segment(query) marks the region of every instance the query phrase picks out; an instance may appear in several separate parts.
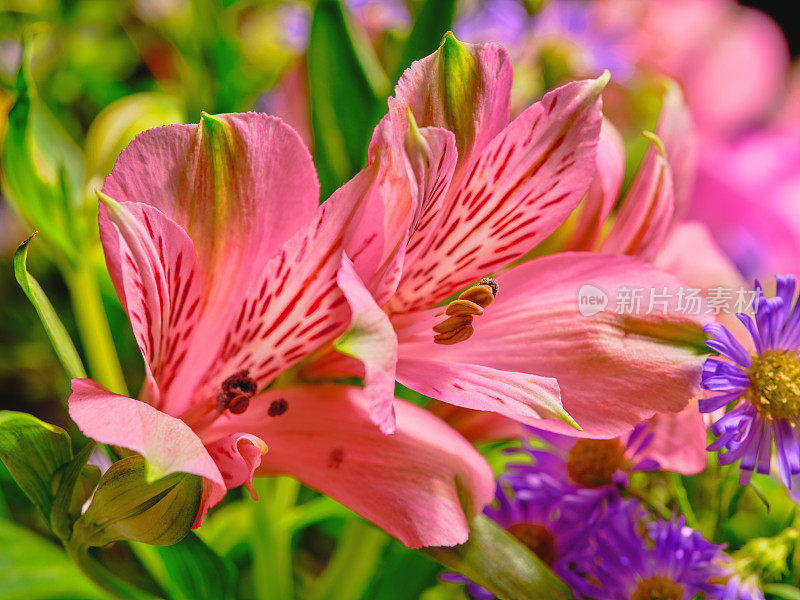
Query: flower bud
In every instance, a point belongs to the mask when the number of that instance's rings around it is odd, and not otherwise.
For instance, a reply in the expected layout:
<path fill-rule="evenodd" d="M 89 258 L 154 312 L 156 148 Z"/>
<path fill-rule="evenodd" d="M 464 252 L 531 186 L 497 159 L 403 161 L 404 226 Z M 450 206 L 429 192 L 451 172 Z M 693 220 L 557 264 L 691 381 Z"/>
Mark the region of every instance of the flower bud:
<path fill-rule="evenodd" d="M 157 546 L 171 545 L 181 540 L 187 533 L 194 522 L 199 509 L 202 495 L 202 478 L 196 475 L 177 473 L 148 482 L 145 460 L 140 456 L 136 455 L 115 462 L 102 477 L 88 509 L 76 523 L 73 532 L 73 544 L 85 546 L 102 546 L 114 541 L 133 540 Z"/>

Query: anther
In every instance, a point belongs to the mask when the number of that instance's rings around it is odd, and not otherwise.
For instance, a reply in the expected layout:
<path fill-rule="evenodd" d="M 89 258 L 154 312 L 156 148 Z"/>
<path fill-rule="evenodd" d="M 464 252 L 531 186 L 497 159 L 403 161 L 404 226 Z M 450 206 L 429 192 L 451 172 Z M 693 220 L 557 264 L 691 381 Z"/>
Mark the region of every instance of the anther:
<path fill-rule="evenodd" d="M 435 333 L 434 342 L 439 344 L 450 345 L 466 340 L 475 332 L 472 322 L 474 316 L 481 316 L 485 308 L 491 304 L 498 291 L 498 283 L 493 279 L 484 277 L 479 284 L 464 291 L 437 316 L 446 315 L 450 317 L 433 328 Z"/>
<path fill-rule="evenodd" d="M 248 375 L 248 371 L 244 370 L 232 375 L 223 381 L 221 385 L 222 390 L 218 395 L 216 401 L 217 409 L 220 413 L 228 410 L 234 414 L 240 414 L 246 411 L 249 405 L 250 400 L 257 390 L 257 383 Z"/>

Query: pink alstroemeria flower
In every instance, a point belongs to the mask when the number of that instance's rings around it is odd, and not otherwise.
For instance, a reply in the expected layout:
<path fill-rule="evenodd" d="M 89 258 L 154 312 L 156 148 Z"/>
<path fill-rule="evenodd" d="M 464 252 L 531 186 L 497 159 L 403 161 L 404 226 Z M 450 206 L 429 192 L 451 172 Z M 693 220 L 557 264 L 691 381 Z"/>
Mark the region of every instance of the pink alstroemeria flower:
<path fill-rule="evenodd" d="M 337 284 L 337 272 L 352 272 L 352 261 L 343 255 L 341 241 L 355 224 L 382 216 L 369 202 L 400 185 L 391 156 L 381 156 L 319 207 L 319 186 L 310 155 L 296 133 L 277 118 L 252 113 L 202 117 L 200 125 L 167 126 L 142 133 L 120 156 L 101 193 L 100 231 L 109 271 L 145 360 L 146 380 L 138 400 L 112 393 L 90 380 L 73 380 L 69 408 L 72 417 L 87 437 L 142 453 L 153 477 L 181 471 L 204 477 L 204 500 L 195 525 L 231 486 L 250 485 L 254 474 L 287 473 L 337 499 L 413 547 L 462 543 L 468 536 L 468 521 L 492 498 L 493 478 L 486 461 L 457 433 L 427 411 L 400 400 L 393 402 L 397 417 L 396 435 L 384 436 L 370 419 L 367 399 L 360 388 L 337 385 L 313 388 L 298 382 L 287 371 L 307 355 L 342 334 L 350 320 L 348 305 Z M 376 257 L 371 241 L 361 246 L 365 256 Z"/>
<path fill-rule="evenodd" d="M 586 253 L 564 253 L 525 262 L 496 276 L 499 288 L 491 304 L 474 316 L 472 336 L 449 346 L 434 342 L 434 328 L 444 320 L 442 305 L 464 288 L 524 257 L 563 223 L 583 197 L 591 181 L 601 123 L 600 94 L 606 78 L 571 83 L 552 92 L 508 123 L 512 69 L 506 52 L 493 44 L 463 45 L 449 35 L 435 54 L 415 63 L 400 80 L 388 114 L 376 130 L 371 149 L 373 153 L 403 135 L 419 190 L 416 208 L 398 237 L 405 237 L 402 259 L 386 277 L 362 277 L 376 301 L 355 311 L 354 328 L 335 347 L 363 361 L 368 393 L 375 403 L 374 417 L 385 429 L 392 430 L 391 405 L 386 401 L 395 381 L 430 397 L 465 408 L 496 412 L 517 421 L 557 431 L 599 437 L 617 437 L 656 413 L 682 411 L 697 385 L 700 358 L 682 343 L 697 336 L 705 317 L 676 315 L 668 310 L 632 315 L 603 311 L 589 319 L 580 315 L 577 302 L 580 287 L 588 283 L 610 293 L 622 286 L 650 288 L 676 287 L 677 280 L 636 258 Z M 397 338 L 397 355 L 375 351 L 370 339 Z M 319 371 L 358 367 L 330 357 Z"/>

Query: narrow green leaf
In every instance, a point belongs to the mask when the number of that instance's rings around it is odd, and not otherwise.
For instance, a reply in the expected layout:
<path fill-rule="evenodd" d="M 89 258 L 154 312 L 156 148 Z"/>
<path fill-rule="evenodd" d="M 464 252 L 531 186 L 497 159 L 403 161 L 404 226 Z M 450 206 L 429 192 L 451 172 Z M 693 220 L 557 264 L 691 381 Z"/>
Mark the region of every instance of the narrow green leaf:
<path fill-rule="evenodd" d="M 36 310 L 61 363 L 70 378 L 86 378 L 85 370 L 73 343 L 63 324 L 58 317 L 52 305 L 36 279 L 28 273 L 26 264 L 28 247 L 35 234 L 21 244 L 14 255 L 14 269 L 16 280 Z"/>
<path fill-rule="evenodd" d="M 8 115 L 8 127 L 2 148 L 3 180 L 4 195 L 18 213 L 22 215 L 32 226 L 42 231 L 46 238 L 71 260 L 79 259 L 77 250 L 88 231 L 82 215 L 78 215 L 85 179 L 81 151 L 38 97 L 30 73 L 30 43 L 25 48 L 22 62 L 16 83 L 16 100 Z"/>
<path fill-rule="evenodd" d="M 785 600 L 800 600 L 800 590 L 795 586 L 784 584 L 771 584 L 764 587 L 764 592 Z"/>
<path fill-rule="evenodd" d="M 112 597 L 99 589 L 84 576 L 62 549 L 33 533 L 7 520 L 0 518 L 0 586 L 0 600 L 64 600 L 68 599 L 95 600 L 108 600 Z"/>
<path fill-rule="evenodd" d="M 340 0 L 319 0 L 316 5 L 311 26 L 307 58 L 312 124 L 315 143 L 314 154 L 324 199 L 362 167 L 366 157 L 366 149 L 373 129 L 383 111 L 383 100 L 388 92 L 388 82 L 367 44 L 360 44 L 358 35 L 349 28 Z"/>
<path fill-rule="evenodd" d="M 551 570 L 512 536 L 485 516 L 480 515 L 472 521 L 469 540 L 464 544 L 453 547 L 431 547 L 422 550 L 449 568 L 452 569 L 485 588 L 503 600 L 569 600 L 573 598 L 570 589 Z"/>
<path fill-rule="evenodd" d="M 398 81 L 404 70 L 410 66 L 413 62 L 431 54 L 437 50 L 443 37 L 452 27 L 456 6 L 456 0 L 426 0 L 417 13 L 413 27 L 404 46 L 400 60 L 395 71 L 394 81 Z"/>
<path fill-rule="evenodd" d="M 194 533 L 190 532 L 183 540 L 174 545 L 152 548 L 159 558 L 167 575 L 167 581 L 162 583 L 170 596 L 170 600 L 233 600 L 235 596 L 237 577 L 233 564 L 219 556 Z"/>
<path fill-rule="evenodd" d="M 319 577 L 310 591 L 305 594 L 308 600 L 358 600 L 362 598 L 376 572 L 386 546 L 390 539 L 384 532 L 371 524 L 358 518 L 348 521 L 334 553 L 321 577 Z"/>
<path fill-rule="evenodd" d="M 16 482 L 49 522 L 55 493 L 53 489 L 53 477 L 60 467 L 72 459 L 71 441 L 67 433 L 59 427 L 45 423 L 28 414 L 10 411 L 0 411 L 0 458 Z"/>

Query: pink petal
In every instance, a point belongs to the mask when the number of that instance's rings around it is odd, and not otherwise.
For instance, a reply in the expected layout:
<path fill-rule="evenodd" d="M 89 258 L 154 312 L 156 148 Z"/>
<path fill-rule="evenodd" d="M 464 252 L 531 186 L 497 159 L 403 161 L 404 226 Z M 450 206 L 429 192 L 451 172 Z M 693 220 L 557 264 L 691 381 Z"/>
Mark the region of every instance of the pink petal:
<path fill-rule="evenodd" d="M 658 414 L 650 420 L 650 428 L 649 433 L 653 434 L 652 441 L 643 453 L 643 457 L 651 458 L 657 461 L 661 469 L 687 475 L 694 475 L 704 470 L 707 462 L 707 428 L 696 402 L 692 402 L 678 414 Z"/>
<path fill-rule="evenodd" d="M 206 448 L 209 454 L 215 462 L 228 489 L 245 485 L 255 499 L 256 495 L 252 487 L 252 480 L 256 470 L 261 465 L 262 455 L 268 451 L 266 444 L 256 436 L 244 433 L 235 433 L 227 436 L 207 445 Z"/>
<path fill-rule="evenodd" d="M 423 236 L 422 246 L 428 248 L 411 263 L 407 262 L 398 293 L 408 300 L 404 310 L 417 309 L 434 304 L 474 281 L 512 262 L 529 251 L 556 229 L 574 209 L 586 191 L 593 176 L 596 147 L 601 125 L 600 93 L 608 78 L 604 76 L 598 79 L 569 84 L 546 95 L 541 102 L 532 105 L 487 145 L 477 158 L 473 167 L 461 177 L 457 173 L 447 195 L 441 198 L 436 209 L 436 216 L 412 233 L 410 245 Z"/>
<path fill-rule="evenodd" d="M 231 431 L 250 430 L 268 443 L 270 450 L 263 458 L 259 473 L 266 474 L 288 473 L 337 500 L 378 525 L 410 547 L 437 545 L 450 546 L 467 541 L 469 521 L 491 500 L 494 490 L 491 470 L 485 460 L 467 441 L 428 411 L 400 400 L 395 401 L 397 428 L 395 435 L 385 436 L 373 425 L 367 399 L 359 388 L 340 386 L 270 390 L 254 398 L 246 414 L 228 416 L 203 436 L 208 439 Z M 269 417 L 269 408 L 275 401 L 285 401 L 287 409 L 279 416 Z"/>
<path fill-rule="evenodd" d="M 124 308 L 128 315 L 138 344 L 144 358 L 152 397 L 147 399 L 159 409 L 169 410 L 166 400 L 170 387 L 191 343 L 191 335 L 199 320 L 203 275 L 198 266 L 192 241 L 183 229 L 154 207 L 139 203 L 119 203 L 101 194 L 100 231 L 107 263 Z"/>
<path fill-rule="evenodd" d="M 119 446 L 141 454 L 147 461 L 149 479 L 155 479 L 174 473 L 188 473 L 203 476 L 207 494 L 197 519 L 196 526 L 201 522 L 205 512 L 225 495 L 227 488 L 219 469 L 199 438 L 184 422 L 159 411 L 146 403 L 109 392 L 97 383 L 87 379 L 73 379 L 69 407 L 70 416 L 86 436 L 101 443 Z"/>
<path fill-rule="evenodd" d="M 592 250 L 609 216 L 617 201 L 624 177 L 626 156 L 624 142 L 619 132 L 609 120 L 603 118 L 598 145 L 595 175 L 580 208 L 580 214 L 575 230 L 570 233 L 567 250 Z"/>
<path fill-rule="evenodd" d="M 508 440 L 514 439 L 524 436 L 525 428 L 518 422 L 493 412 L 486 412 L 467 409 L 443 402 L 434 402 L 426 407 L 472 443 Z"/>
<path fill-rule="evenodd" d="M 433 240 L 431 236 L 424 233 L 441 220 L 441 211 L 456 166 L 457 156 L 453 134 L 449 131 L 443 129 L 430 127 L 419 130 L 412 122 L 404 144 L 418 186 L 416 211 L 408 228 L 409 232 L 403 259 L 403 266 L 413 265 L 430 250 L 430 246 Z M 400 272 L 393 290 L 394 296 L 389 309 L 400 311 L 408 304 L 414 302 L 414 297 L 406 298 L 405 294 L 409 291 L 407 285 L 397 290 L 400 280 L 405 274 Z"/>
<path fill-rule="evenodd" d="M 139 202 L 154 206 L 185 229 L 194 241 L 204 262 L 212 257 L 226 260 L 247 258 L 247 265 L 269 258 L 302 226 L 312 218 L 318 204 L 319 186 L 310 155 L 296 132 L 276 118 L 258 113 L 204 116 L 200 125 L 173 125 L 149 130 L 139 135 L 121 154 L 103 187 L 103 192 L 119 202 Z M 250 273 L 237 264 L 244 281 Z M 292 210 L 286 210 L 287 197 L 291 199 Z"/>
<path fill-rule="evenodd" d="M 586 437 L 617 437 L 658 412 L 679 412 L 696 392 L 702 358 L 689 347 L 703 345 L 702 325 L 710 321 L 703 302 L 698 303 L 699 314 L 681 314 L 676 309 L 678 280 L 633 257 L 578 253 L 563 253 L 526 262 L 498 276 L 499 290 L 496 300 L 474 321 L 475 333 L 470 339 L 451 346 L 433 344 L 433 333 L 419 315 L 408 315 L 408 321 L 420 324 L 398 329 L 400 357 L 423 357 L 449 365 L 466 364 L 515 373 L 532 373 L 557 380 L 564 409 L 576 420 Z M 579 295 L 608 296 L 607 308 L 590 317 L 581 315 L 577 301 Z M 615 309 L 627 309 L 622 288 L 643 289 L 640 314 L 617 313 Z M 546 419 L 535 426 L 577 436 L 567 424 Z M 666 313 L 651 289 L 660 295 L 665 287 L 669 296 Z M 646 314 L 650 298 L 655 300 L 652 314 Z"/>
<path fill-rule="evenodd" d="M 603 252 L 634 255 L 649 259 L 654 256 L 660 247 L 672 222 L 675 208 L 671 173 L 660 141 L 656 137 L 655 147 L 650 148 L 631 185 L 621 202 L 611 230 L 601 246 Z"/>
<path fill-rule="evenodd" d="M 398 382 L 426 396 L 465 408 L 494 412 L 523 423 L 535 425 L 542 419 L 555 419 L 572 422 L 562 407 L 558 383 L 554 378 L 537 376 L 527 373 L 496 369 L 484 366 L 479 362 L 445 362 L 441 356 L 439 361 L 422 355 L 420 345 L 409 346 L 404 344 L 400 346 L 400 353 L 397 365 L 397 378 Z"/>
<path fill-rule="evenodd" d="M 119 158 L 104 187 L 107 208 L 101 210 L 100 227 L 110 273 L 130 317 L 148 366 L 149 393 L 146 397 L 171 414 L 182 414 L 194 403 L 214 403 L 221 382 L 236 371 L 254 368 L 262 380 L 298 360 L 310 349 L 334 338 L 347 316 L 330 310 L 333 303 L 344 301 L 336 288 L 335 275 L 341 257 L 336 254 L 343 226 L 353 209 L 344 208 L 338 212 L 317 206 L 319 188 L 310 156 L 295 132 L 274 117 L 251 113 L 218 117 L 204 116 L 199 126 L 170 126 L 142 133 Z M 264 356 L 264 341 L 272 343 L 274 356 Z M 267 305 L 272 295 L 281 296 L 267 315 Z M 292 210 L 286 210 L 286 198 L 291 198 Z"/>
<path fill-rule="evenodd" d="M 663 97 L 661 110 L 655 132 L 663 144 L 666 152 L 666 158 L 672 173 L 675 208 L 673 223 L 684 217 L 690 201 L 697 168 L 697 150 L 696 129 L 679 87 L 673 83 L 669 83 Z"/>
<path fill-rule="evenodd" d="M 380 428 L 383 433 L 393 433 L 395 429 L 395 415 L 393 407 L 395 380 L 395 367 L 397 359 L 397 339 L 392 325 L 387 315 L 376 303 L 355 272 L 352 261 L 345 255 L 337 276 L 338 284 L 348 301 L 352 316 L 349 328 L 334 345 L 338 351 L 356 358 L 364 364 L 364 394 L 368 401 L 371 418 Z"/>
<path fill-rule="evenodd" d="M 342 260 L 342 241 L 363 200 L 359 194 L 351 194 L 348 183 L 320 207 L 312 219 L 284 244 L 277 255 L 261 266 L 260 273 L 252 279 L 241 295 L 232 299 L 232 307 L 227 315 L 210 315 L 203 323 L 186 361 L 185 380 L 178 379 L 171 400 L 180 412 L 195 409 L 202 403 L 211 411 L 222 382 L 234 373 L 245 370 L 261 389 L 278 375 L 323 345 L 332 341 L 345 330 L 350 319 L 347 303 L 337 283 L 337 276 Z M 198 371 L 203 376 L 196 386 L 184 384 Z"/>
<path fill-rule="evenodd" d="M 469 164 L 471 154 L 482 150 L 508 123 L 511 87 L 513 75 L 511 64 L 506 51 L 496 44 L 460 44 L 449 33 L 442 45 L 436 52 L 412 64 L 404 73 L 396 86 L 395 99 L 399 105 L 410 108 L 419 127 L 431 126 L 444 128 L 455 132 L 459 163 L 463 167 Z M 462 106 L 448 107 L 441 87 L 445 73 L 443 65 L 445 51 L 460 53 L 455 44 L 465 49 L 473 62 L 469 69 L 475 80 L 475 94 Z"/>
<path fill-rule="evenodd" d="M 655 266 L 674 275 L 691 286 L 705 290 L 718 287 L 734 290 L 745 287 L 745 283 L 737 269 L 723 253 L 712 237 L 710 231 L 704 224 L 693 221 L 687 221 L 677 225 L 668 235 L 654 262 Z"/>

